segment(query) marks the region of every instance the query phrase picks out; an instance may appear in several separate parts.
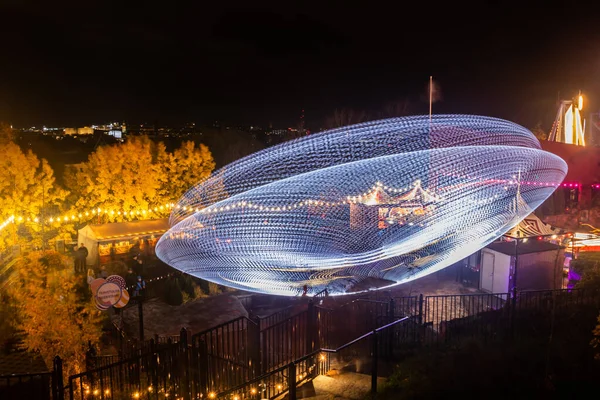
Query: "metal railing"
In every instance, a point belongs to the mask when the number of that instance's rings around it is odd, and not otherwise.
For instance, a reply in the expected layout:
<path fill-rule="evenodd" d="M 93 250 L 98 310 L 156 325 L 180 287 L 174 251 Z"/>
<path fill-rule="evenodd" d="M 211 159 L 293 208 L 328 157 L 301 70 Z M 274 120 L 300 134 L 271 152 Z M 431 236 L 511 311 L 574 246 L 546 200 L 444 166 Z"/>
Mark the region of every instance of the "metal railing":
<path fill-rule="evenodd" d="M 185 397 L 190 394 L 206 396 L 210 393 L 224 392 L 251 382 L 261 382 L 261 388 L 255 385 L 254 390 L 277 390 L 278 384 L 283 389 L 288 383 L 290 363 L 295 363 L 294 372 L 298 376 L 312 373 L 318 362 L 304 357 L 318 349 L 337 348 L 353 341 L 352 347 L 345 347 L 343 358 L 364 357 L 372 348 L 368 341 L 353 342 L 354 338 L 361 338 L 390 325 L 397 326 L 378 336 L 378 350 L 390 357 L 397 357 L 407 350 L 411 351 L 422 346 L 448 344 L 467 338 L 480 338 L 486 341 L 517 337 L 536 332 L 548 332 L 555 314 L 563 312 L 568 316 L 575 310 L 589 309 L 591 318 L 595 318 L 600 304 L 600 293 L 596 291 L 570 290 L 520 292 L 515 299 L 507 293 L 429 296 L 416 296 L 393 299 L 387 302 L 364 299 L 353 300 L 333 310 L 320 307 L 310 303 L 305 311 L 285 318 L 286 309 L 265 323 L 265 329 L 260 329 L 262 321 L 241 317 L 192 336 L 188 346 L 188 331 L 182 330 L 180 337 L 152 340 L 149 345 L 137 348 L 130 358 L 73 377 L 73 393 L 78 394 L 92 389 L 91 378 L 101 398 L 99 382 L 103 381 L 102 390 L 124 387 L 125 394 L 150 393 L 149 388 Z M 396 325 L 399 319 L 405 323 Z"/>
<path fill-rule="evenodd" d="M 17 399 L 52 399 L 52 372 L 44 372 L 42 373 L 20 374 L 4 375 L 0 376 L 0 398 L 8 400 Z"/>
<path fill-rule="evenodd" d="M 371 392 L 376 394 L 377 388 L 378 362 L 380 354 L 384 351 L 385 342 L 379 341 L 378 337 L 393 330 L 399 325 L 411 319 L 411 317 L 404 317 L 377 328 L 334 349 L 323 347 L 309 353 L 256 378 L 228 390 L 218 393 L 209 393 L 210 398 L 234 399 L 257 398 L 276 398 L 287 395 L 288 400 L 297 400 L 297 387 L 316 377 L 329 371 L 331 365 L 330 354 L 338 354 L 348 349 L 359 345 L 363 349 L 367 348 L 370 350 L 362 352 L 362 356 L 370 358 L 371 368 Z M 363 346 L 366 342 L 369 346 Z"/>

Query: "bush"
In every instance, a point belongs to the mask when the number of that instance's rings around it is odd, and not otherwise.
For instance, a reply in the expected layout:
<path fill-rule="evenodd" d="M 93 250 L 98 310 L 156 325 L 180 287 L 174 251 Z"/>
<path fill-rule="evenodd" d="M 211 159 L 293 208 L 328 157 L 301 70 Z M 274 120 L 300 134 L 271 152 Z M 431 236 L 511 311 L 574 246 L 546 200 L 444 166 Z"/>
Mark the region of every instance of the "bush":
<path fill-rule="evenodd" d="M 183 304 L 183 295 L 177 279 L 171 278 L 167 280 L 165 290 L 165 299 L 166 303 L 173 306 L 177 306 Z"/>

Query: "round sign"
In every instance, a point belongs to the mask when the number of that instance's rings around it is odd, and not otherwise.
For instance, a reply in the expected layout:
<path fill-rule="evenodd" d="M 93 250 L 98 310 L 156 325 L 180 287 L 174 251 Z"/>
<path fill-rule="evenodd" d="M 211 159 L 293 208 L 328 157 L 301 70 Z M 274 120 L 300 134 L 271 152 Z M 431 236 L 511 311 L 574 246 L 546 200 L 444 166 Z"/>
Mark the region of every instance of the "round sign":
<path fill-rule="evenodd" d="M 124 278 L 118 275 L 111 275 L 106 278 L 106 281 L 114 283 L 118 285 L 123 289 L 127 288 L 126 287 L 126 282 Z"/>
<path fill-rule="evenodd" d="M 119 308 L 121 308 L 128 304 L 128 302 L 130 298 L 130 296 L 127 290 L 123 288 L 122 293 L 120 300 L 114 305 L 114 307 Z"/>
<path fill-rule="evenodd" d="M 93 295 L 96 296 L 98 288 L 107 282 L 105 281 L 107 280 L 100 278 L 96 278 L 98 279 L 94 279 L 90 284 L 90 287 Z"/>
<path fill-rule="evenodd" d="M 119 285 L 111 282 L 107 282 L 98 288 L 96 296 L 97 301 L 101 306 L 108 307 L 115 305 L 121 299 L 122 290 Z"/>

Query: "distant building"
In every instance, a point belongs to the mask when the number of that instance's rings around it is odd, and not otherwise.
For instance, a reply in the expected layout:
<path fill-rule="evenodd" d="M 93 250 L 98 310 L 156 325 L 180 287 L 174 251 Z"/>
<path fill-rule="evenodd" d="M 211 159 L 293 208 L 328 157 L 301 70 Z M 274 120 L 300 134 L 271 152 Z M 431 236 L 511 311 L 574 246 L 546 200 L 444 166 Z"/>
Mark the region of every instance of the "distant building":
<path fill-rule="evenodd" d="M 83 127 L 81 128 L 65 128 L 64 130 L 64 134 L 67 135 L 93 135 L 95 130 L 91 127 Z"/>

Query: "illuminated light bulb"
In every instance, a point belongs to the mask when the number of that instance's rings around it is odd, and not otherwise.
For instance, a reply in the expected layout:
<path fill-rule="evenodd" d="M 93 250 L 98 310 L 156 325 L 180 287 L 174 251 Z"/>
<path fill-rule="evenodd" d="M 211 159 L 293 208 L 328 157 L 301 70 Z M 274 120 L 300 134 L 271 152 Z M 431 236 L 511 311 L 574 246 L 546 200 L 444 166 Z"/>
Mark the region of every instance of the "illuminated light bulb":
<path fill-rule="evenodd" d="M 212 392 L 211 391 L 208 395 L 208 397 L 212 399 L 216 398 L 216 393 Z"/>
<path fill-rule="evenodd" d="M 110 394 L 110 390 L 108 389 L 106 389 L 104 393 L 106 394 L 104 395 L 109 395 Z"/>
<path fill-rule="evenodd" d="M 320 357 L 320 361 L 325 361 L 325 355 L 321 354 Z"/>
<path fill-rule="evenodd" d="M 148 387 L 148 392 L 152 392 L 153 391 L 153 387 L 151 386 Z"/>
<path fill-rule="evenodd" d="M 252 393 L 250 394 L 254 394 L 253 395 L 257 393 L 257 389 L 255 388 L 251 388 L 250 392 Z"/>
<path fill-rule="evenodd" d="M 116 213 L 120 216 L 121 215 L 121 211 L 119 211 Z"/>
<path fill-rule="evenodd" d="M 78 215 L 78 218 L 82 218 L 82 214 L 80 212 Z"/>
<path fill-rule="evenodd" d="M 94 395 L 98 395 L 99 394 L 99 390 L 97 389 L 96 388 L 93 392 Z"/>
<path fill-rule="evenodd" d="M 140 398 L 140 394 L 139 392 L 135 392 L 133 395 L 134 398 L 136 399 Z"/>
<path fill-rule="evenodd" d="M 57 222 L 60 222 L 61 220 L 60 216 L 59 218 L 58 216 L 56 219 Z"/>
<path fill-rule="evenodd" d="M 284 388 L 283 387 L 281 384 L 277 384 L 276 387 L 277 390 L 280 391 Z"/>
<path fill-rule="evenodd" d="M 38 223 L 37 222 L 39 221 L 37 217 L 35 217 L 34 220 L 34 222 Z"/>
<path fill-rule="evenodd" d="M 233 400 L 240 400 L 239 396 L 238 395 L 234 395 L 232 399 Z"/>

